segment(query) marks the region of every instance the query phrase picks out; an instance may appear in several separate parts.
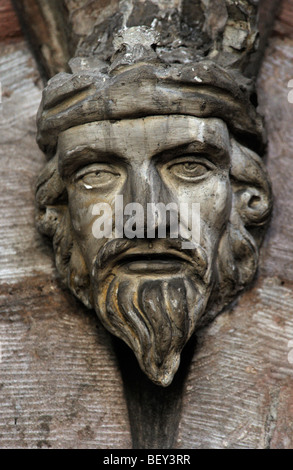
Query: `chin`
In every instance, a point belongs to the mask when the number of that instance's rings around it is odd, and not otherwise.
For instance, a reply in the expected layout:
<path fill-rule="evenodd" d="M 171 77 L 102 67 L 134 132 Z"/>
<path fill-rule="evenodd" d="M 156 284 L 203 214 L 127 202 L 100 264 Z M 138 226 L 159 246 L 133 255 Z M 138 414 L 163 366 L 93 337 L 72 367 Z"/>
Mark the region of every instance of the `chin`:
<path fill-rule="evenodd" d="M 149 260 L 133 258 L 107 271 L 107 274 L 96 275 L 92 280 L 95 294 L 94 306 L 98 316 L 107 330 L 124 341 L 133 351 L 141 368 L 150 379 L 155 383 L 162 386 L 167 386 L 171 383 L 180 363 L 180 356 L 183 348 L 195 329 L 204 312 L 210 293 L 210 287 L 192 271 L 191 267 L 185 263 L 174 263 L 167 259 L 161 260 L 155 259 Z"/>

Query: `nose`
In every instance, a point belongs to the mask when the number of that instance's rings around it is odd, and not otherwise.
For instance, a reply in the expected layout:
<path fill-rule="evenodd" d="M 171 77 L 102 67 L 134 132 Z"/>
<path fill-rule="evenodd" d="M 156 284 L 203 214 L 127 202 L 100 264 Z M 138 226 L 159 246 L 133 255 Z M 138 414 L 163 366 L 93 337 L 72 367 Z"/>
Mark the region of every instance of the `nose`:
<path fill-rule="evenodd" d="M 128 179 L 127 186 L 124 196 L 124 207 L 130 203 L 137 203 L 142 207 L 143 213 L 143 228 L 144 238 L 148 238 L 147 233 L 157 233 L 158 223 L 158 219 L 153 217 L 149 218 L 147 217 L 149 204 L 163 204 L 167 206 L 167 204 L 174 201 L 174 197 L 171 192 L 164 183 L 157 169 L 152 164 L 148 165 L 144 164 L 134 169 Z M 166 224 L 168 229 L 168 221 Z"/>

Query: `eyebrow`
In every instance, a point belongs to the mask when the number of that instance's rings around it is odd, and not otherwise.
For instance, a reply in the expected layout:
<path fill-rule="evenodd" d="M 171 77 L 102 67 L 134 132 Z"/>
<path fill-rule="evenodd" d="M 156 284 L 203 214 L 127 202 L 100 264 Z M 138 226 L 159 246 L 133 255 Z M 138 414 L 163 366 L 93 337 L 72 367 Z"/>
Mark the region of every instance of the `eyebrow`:
<path fill-rule="evenodd" d="M 173 158 L 180 157 L 180 153 L 182 154 L 185 152 L 190 154 L 195 153 L 202 154 L 205 158 L 210 157 L 216 162 L 222 162 L 224 157 L 230 157 L 229 153 L 228 148 L 221 145 L 212 144 L 208 142 L 202 142 L 194 140 L 191 142 L 185 143 L 172 148 L 167 150 L 164 150 L 157 154 L 152 157 L 158 162 L 156 163 L 163 163 L 168 161 Z"/>
<path fill-rule="evenodd" d="M 110 163 L 117 162 L 127 164 L 127 160 L 123 156 L 119 155 L 114 151 L 111 151 L 99 148 L 99 149 L 93 147 L 89 145 L 84 145 L 77 147 L 72 150 L 68 150 L 63 153 L 59 154 L 59 172 L 61 176 L 65 178 L 70 176 L 78 170 L 92 163 L 101 162 L 105 162 Z"/>
<path fill-rule="evenodd" d="M 110 150 L 100 147 L 95 147 L 89 144 L 85 144 L 65 151 L 59 154 L 59 172 L 61 177 L 65 178 L 69 177 L 82 168 L 90 164 L 98 162 L 113 163 L 118 163 L 126 165 L 129 163 L 127 157 L 126 157 L 114 150 Z M 190 140 L 179 145 L 174 143 L 174 145 L 169 147 L 167 143 L 166 144 L 167 148 L 157 153 L 153 154 L 150 158 L 159 164 L 166 162 L 178 156 L 178 153 L 188 152 L 191 153 L 195 152 L 200 154 L 201 153 L 206 157 L 211 157 L 216 163 L 223 161 L 223 157 L 228 156 L 228 150 L 226 147 L 205 141 L 206 142 L 201 142 L 191 137 Z"/>

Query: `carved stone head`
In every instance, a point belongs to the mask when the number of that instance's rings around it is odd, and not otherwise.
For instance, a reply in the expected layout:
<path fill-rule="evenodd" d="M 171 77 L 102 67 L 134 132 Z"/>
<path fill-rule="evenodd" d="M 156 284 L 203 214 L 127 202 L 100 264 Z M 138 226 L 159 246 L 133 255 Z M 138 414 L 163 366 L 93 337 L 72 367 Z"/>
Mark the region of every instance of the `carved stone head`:
<path fill-rule="evenodd" d="M 271 209 L 272 199 L 269 179 L 260 156 L 263 151 L 263 125 L 250 98 L 252 90 L 250 81 L 210 59 L 184 63 L 166 63 L 155 53 L 155 40 L 149 29 L 134 28 L 116 40 L 116 53 L 108 66 L 93 58 L 71 60 L 72 73 L 61 73 L 48 82 L 38 116 L 38 141 L 49 160 L 38 180 L 36 196 L 38 229 L 53 239 L 57 268 L 63 281 L 87 307 L 94 308 L 103 325 L 132 348 L 142 369 L 153 382 L 164 386 L 169 385 L 179 365 L 181 351 L 196 328 L 211 320 L 253 280 L 257 269 L 259 250 Z M 171 228 L 174 212 L 184 228 L 176 233 Z M 148 225 L 149 207 L 154 208 L 157 215 Z M 194 232 L 194 220 L 198 236 L 195 242 L 189 238 Z M 197 207 L 197 219 L 192 218 L 193 207 Z M 97 226 L 105 236 L 97 236 Z M 166 209 L 165 214 L 158 214 L 162 208 Z M 165 229 L 161 233 L 163 219 Z"/>

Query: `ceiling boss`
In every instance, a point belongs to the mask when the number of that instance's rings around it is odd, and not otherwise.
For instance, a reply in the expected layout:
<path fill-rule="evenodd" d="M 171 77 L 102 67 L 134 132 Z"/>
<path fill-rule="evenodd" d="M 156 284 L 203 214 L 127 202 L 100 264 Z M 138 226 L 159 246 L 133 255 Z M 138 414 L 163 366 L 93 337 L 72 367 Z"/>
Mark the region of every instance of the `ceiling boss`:
<path fill-rule="evenodd" d="M 271 186 L 262 158 L 265 141 L 263 123 L 256 109 L 254 79 L 247 77 L 250 58 L 257 48 L 256 7 L 248 1 L 226 1 L 226 14 L 216 21 L 216 12 L 207 11 L 205 26 L 193 31 L 193 40 L 182 40 L 182 25 L 176 28 L 176 18 L 172 17 L 168 35 L 163 20 L 154 20 L 150 26 L 122 27 L 114 37 L 112 58 L 105 60 L 96 54 L 78 55 L 69 62 L 71 73 L 59 73 L 49 81 L 44 91 L 38 115 L 38 144 L 49 159 L 39 178 L 36 191 L 37 225 L 42 233 L 52 238 L 57 268 L 63 281 L 81 302 L 94 309 L 105 328 L 126 343 L 134 352 L 142 370 L 156 384 L 166 386 L 170 384 L 179 366 L 182 349 L 196 329 L 211 320 L 253 281 L 258 265 L 259 251 L 272 208 Z"/>

